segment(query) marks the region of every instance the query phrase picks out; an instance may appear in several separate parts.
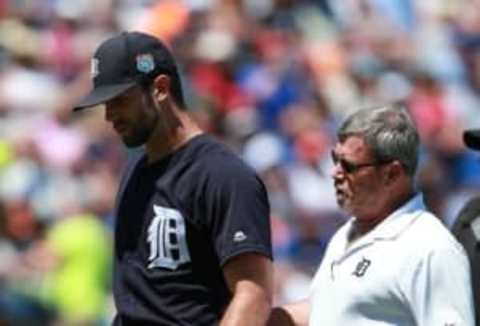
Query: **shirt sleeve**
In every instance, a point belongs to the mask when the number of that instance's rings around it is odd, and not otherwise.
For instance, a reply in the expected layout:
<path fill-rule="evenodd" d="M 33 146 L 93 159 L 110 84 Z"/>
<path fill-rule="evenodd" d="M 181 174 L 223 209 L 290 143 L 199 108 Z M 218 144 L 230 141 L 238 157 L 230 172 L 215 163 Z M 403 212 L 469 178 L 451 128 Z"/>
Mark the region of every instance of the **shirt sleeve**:
<path fill-rule="evenodd" d="M 421 326 L 436 325 L 456 325 L 474 326 L 473 303 L 468 259 L 462 251 L 450 248 L 436 250 L 426 254 L 424 258 L 417 262 L 415 267 L 410 269 L 410 275 L 406 274 L 404 279 L 408 281 L 404 283 L 409 304 L 417 325 Z"/>
<path fill-rule="evenodd" d="M 272 259 L 270 224 L 270 210 L 266 190 L 263 183 L 255 173 L 242 163 L 230 160 L 219 164 L 210 172 L 210 176 L 204 197 L 207 214 L 207 228 L 222 266 L 230 259 L 237 255 L 245 253 L 258 253 Z"/>

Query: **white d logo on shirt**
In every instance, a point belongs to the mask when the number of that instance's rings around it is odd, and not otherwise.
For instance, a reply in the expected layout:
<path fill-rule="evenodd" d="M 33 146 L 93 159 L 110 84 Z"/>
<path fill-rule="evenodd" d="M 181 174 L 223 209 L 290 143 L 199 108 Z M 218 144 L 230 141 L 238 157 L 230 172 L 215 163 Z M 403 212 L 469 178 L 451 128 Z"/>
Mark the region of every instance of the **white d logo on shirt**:
<path fill-rule="evenodd" d="M 184 218 L 179 211 L 174 209 L 153 205 L 155 216 L 149 225 L 147 242 L 149 243 L 150 247 L 149 263 L 148 268 L 160 267 L 175 270 L 182 264 L 187 263 L 191 261 L 186 241 L 186 231 Z"/>

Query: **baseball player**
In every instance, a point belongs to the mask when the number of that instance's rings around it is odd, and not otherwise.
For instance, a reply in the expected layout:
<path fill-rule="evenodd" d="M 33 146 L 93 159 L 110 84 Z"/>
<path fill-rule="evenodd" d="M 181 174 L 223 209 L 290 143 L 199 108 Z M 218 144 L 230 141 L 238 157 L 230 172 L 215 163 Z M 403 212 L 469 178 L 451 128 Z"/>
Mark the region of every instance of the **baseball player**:
<path fill-rule="evenodd" d="M 259 177 L 228 149 L 210 136 L 203 133 L 187 112 L 175 59 L 165 45 L 157 38 L 138 32 L 128 32 L 108 39 L 99 46 L 92 59 L 93 90 L 73 109 L 78 110 L 100 104 L 105 105 L 105 118 L 113 127 L 127 147 L 143 146 L 142 150 L 130 158 L 120 183 L 115 212 L 114 296 L 117 312 L 113 325 L 264 325 L 270 311 L 272 286 L 272 260 L 268 201 L 265 188 Z"/>

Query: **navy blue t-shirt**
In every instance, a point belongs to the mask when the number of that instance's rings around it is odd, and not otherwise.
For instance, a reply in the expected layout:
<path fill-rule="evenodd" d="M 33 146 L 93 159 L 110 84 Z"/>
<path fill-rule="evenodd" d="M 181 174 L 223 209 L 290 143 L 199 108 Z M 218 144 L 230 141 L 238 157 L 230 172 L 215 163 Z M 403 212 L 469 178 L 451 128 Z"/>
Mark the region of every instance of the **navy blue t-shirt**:
<path fill-rule="evenodd" d="M 117 200 L 115 238 L 114 294 L 117 311 L 114 325 L 217 325 L 231 298 L 221 267 L 231 258 L 243 253 L 258 253 L 272 259 L 268 201 L 264 185 L 251 169 L 222 144 L 207 135 L 200 135 L 192 139 L 185 145 L 160 161 L 148 165 L 144 152 L 136 155 L 129 163 L 121 183 Z"/>

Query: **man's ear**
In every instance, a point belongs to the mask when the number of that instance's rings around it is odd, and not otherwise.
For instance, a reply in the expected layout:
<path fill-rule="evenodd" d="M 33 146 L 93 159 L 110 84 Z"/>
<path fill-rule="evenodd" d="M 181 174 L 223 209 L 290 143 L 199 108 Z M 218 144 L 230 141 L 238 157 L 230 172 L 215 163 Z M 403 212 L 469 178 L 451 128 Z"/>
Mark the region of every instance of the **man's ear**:
<path fill-rule="evenodd" d="M 400 162 L 398 161 L 394 161 L 385 166 L 386 172 L 385 177 L 387 184 L 392 184 L 394 183 L 405 173 L 404 168 Z"/>
<path fill-rule="evenodd" d="M 159 102 L 163 101 L 169 96 L 170 92 L 170 78 L 168 75 L 164 74 L 159 74 L 155 79 L 153 83 L 153 95 L 155 99 Z"/>

